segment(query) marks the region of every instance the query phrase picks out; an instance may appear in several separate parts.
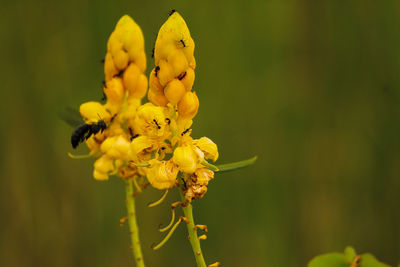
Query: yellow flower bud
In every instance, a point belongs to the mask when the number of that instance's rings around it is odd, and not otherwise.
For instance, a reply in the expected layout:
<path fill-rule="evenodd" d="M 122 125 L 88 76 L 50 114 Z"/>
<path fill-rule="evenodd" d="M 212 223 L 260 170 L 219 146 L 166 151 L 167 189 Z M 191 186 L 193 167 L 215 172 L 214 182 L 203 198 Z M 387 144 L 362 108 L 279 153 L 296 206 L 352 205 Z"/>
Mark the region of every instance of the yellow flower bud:
<path fill-rule="evenodd" d="M 194 173 L 197 167 L 198 163 L 198 157 L 194 151 L 191 146 L 182 146 L 176 148 L 173 155 L 173 160 L 175 164 L 179 167 L 180 171 L 187 173 Z"/>
<path fill-rule="evenodd" d="M 100 120 L 106 120 L 110 119 L 110 115 L 102 104 L 98 102 L 90 101 L 91 102 L 86 102 L 80 105 L 80 113 L 82 117 L 85 121 L 87 123 L 92 123 L 97 122 Z"/>
<path fill-rule="evenodd" d="M 140 69 L 139 68 L 136 64 L 130 64 L 124 72 L 123 75 L 123 84 L 126 90 L 130 92 L 131 93 L 133 92 L 137 84 L 138 79 L 141 73 Z"/>
<path fill-rule="evenodd" d="M 160 83 L 158 77 L 155 76 L 155 69 L 154 67 L 150 75 L 149 81 L 149 85 L 150 89 L 154 91 L 154 93 L 162 93 L 163 91 L 163 87 Z"/>
<path fill-rule="evenodd" d="M 194 61 L 193 53 L 194 51 L 194 43 L 192 38 L 191 38 L 189 30 L 185 22 L 178 12 L 174 12 L 162 26 L 159 31 L 156 41 L 155 48 L 155 53 L 154 53 L 156 64 L 157 66 L 161 59 L 166 59 L 175 49 L 179 49 L 183 50 L 189 64 Z"/>
<path fill-rule="evenodd" d="M 149 101 L 155 105 L 160 106 L 166 106 L 168 104 L 168 100 L 162 92 L 156 93 L 158 92 L 154 92 L 154 90 L 150 89 L 148 93 L 148 97 Z"/>
<path fill-rule="evenodd" d="M 146 70 L 147 60 L 146 55 L 144 51 L 142 51 L 138 56 L 136 60 L 134 62 L 139 68 L 142 73 Z"/>
<path fill-rule="evenodd" d="M 195 78 L 195 73 L 193 69 L 188 67 L 184 73 L 184 74 L 179 75 L 182 77 L 183 75 L 183 78 L 181 78 L 181 81 L 185 87 L 187 91 L 190 91 L 192 89 Z"/>
<path fill-rule="evenodd" d="M 182 72 L 188 68 L 188 62 L 184 53 L 182 50 L 183 49 L 176 49 L 171 53 L 169 54 L 167 60 L 170 65 L 173 72 L 173 76 L 175 77 L 179 76 Z"/>
<path fill-rule="evenodd" d="M 106 83 L 106 87 L 104 88 L 104 92 L 107 97 L 107 101 L 115 104 L 121 102 L 124 96 L 124 89 L 122 81 L 122 79 L 118 77 L 115 77 Z"/>
<path fill-rule="evenodd" d="M 157 76 L 161 85 L 164 86 L 166 86 L 166 84 L 175 78 L 174 73 L 174 72 L 171 65 L 165 60 L 161 60 L 158 65 L 159 69 L 157 72 Z"/>
<path fill-rule="evenodd" d="M 130 160 L 131 155 L 132 156 L 130 143 L 129 143 L 127 139 L 120 135 L 119 136 L 115 136 L 107 138 L 102 144 L 100 148 L 102 149 L 100 150 L 109 156 L 109 157 L 113 158 L 117 158 L 126 160 Z"/>
<path fill-rule="evenodd" d="M 109 156 L 105 155 L 103 155 L 103 156 L 96 160 L 94 164 L 94 172 L 93 174 L 95 179 L 98 180 L 108 180 L 108 173 L 114 171 L 115 167 L 114 166 L 113 161 Z"/>
<path fill-rule="evenodd" d="M 210 139 L 206 137 L 202 137 L 199 139 L 194 141 L 194 143 L 200 150 L 204 152 L 205 156 L 207 159 L 211 159 L 215 162 L 218 159 L 219 155 L 217 145 Z"/>
<path fill-rule="evenodd" d="M 121 41 L 120 44 L 119 42 L 117 47 L 116 45 L 116 50 L 113 52 L 112 53 L 114 63 L 117 69 L 122 70 L 123 70 L 128 66 L 129 60 L 129 56 L 127 52 L 123 50 L 123 45 Z"/>
<path fill-rule="evenodd" d="M 150 162 L 150 166 L 147 170 L 147 178 L 150 183 L 154 188 L 162 190 L 164 189 L 168 189 L 174 186 L 176 182 L 176 178 L 179 171 L 177 167 L 173 163 L 172 161 L 164 161 L 152 160 Z"/>
<path fill-rule="evenodd" d="M 148 82 L 147 77 L 143 74 L 142 73 L 139 77 L 137 84 L 133 92 L 131 92 L 131 96 L 137 98 L 141 99 L 142 98 L 146 95 L 147 90 L 148 86 Z"/>
<path fill-rule="evenodd" d="M 113 60 L 112 56 L 110 52 L 107 52 L 105 57 L 104 68 L 105 75 L 106 81 L 108 81 L 110 80 L 119 72 L 116 67 Z"/>
<path fill-rule="evenodd" d="M 195 92 L 186 92 L 185 94 L 179 102 L 178 105 L 178 112 L 180 117 L 187 119 L 192 119 L 197 114 L 199 106 L 199 101 L 197 96 Z"/>
<path fill-rule="evenodd" d="M 164 90 L 164 93 L 166 97 L 171 104 L 175 106 L 182 98 L 185 95 L 186 91 L 186 90 L 182 82 L 177 79 L 174 79 L 168 83 Z"/>

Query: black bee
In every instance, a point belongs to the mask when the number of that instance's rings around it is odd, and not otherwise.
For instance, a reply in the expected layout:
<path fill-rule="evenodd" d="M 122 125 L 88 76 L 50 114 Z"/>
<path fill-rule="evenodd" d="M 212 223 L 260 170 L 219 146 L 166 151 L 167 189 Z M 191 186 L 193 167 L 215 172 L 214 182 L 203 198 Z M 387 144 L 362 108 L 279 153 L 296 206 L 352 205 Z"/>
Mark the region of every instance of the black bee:
<path fill-rule="evenodd" d="M 169 16 L 173 15 L 172 14 L 176 12 L 176 11 L 177 10 L 173 9 L 169 12 Z"/>
<path fill-rule="evenodd" d="M 158 66 L 156 66 L 154 71 L 155 73 L 155 77 L 157 77 L 158 73 L 158 72 L 160 69 L 160 67 Z"/>
<path fill-rule="evenodd" d="M 99 120 L 98 122 L 89 124 L 83 124 L 77 127 L 72 134 L 71 139 L 71 143 L 73 148 L 75 149 L 78 145 L 86 140 L 91 136 L 96 134 L 99 132 L 103 132 L 107 127 L 106 122 L 105 124 L 104 120 Z"/>

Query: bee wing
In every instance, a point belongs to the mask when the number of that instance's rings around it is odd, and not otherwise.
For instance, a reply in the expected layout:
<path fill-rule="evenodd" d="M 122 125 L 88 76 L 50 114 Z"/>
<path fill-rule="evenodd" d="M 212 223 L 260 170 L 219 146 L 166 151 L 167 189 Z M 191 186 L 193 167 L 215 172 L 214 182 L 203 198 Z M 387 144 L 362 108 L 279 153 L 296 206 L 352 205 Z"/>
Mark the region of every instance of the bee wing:
<path fill-rule="evenodd" d="M 61 119 L 69 125 L 75 128 L 84 123 L 83 119 L 82 119 L 78 110 L 70 107 L 67 107 L 62 110 L 58 114 Z"/>

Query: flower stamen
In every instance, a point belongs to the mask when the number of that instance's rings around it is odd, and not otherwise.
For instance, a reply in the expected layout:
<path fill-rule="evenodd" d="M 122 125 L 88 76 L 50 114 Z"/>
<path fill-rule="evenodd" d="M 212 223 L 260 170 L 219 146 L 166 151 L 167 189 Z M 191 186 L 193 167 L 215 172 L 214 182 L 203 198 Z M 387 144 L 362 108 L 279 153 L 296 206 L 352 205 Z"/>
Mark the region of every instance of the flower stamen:
<path fill-rule="evenodd" d="M 157 245 L 151 248 L 154 250 L 157 250 L 163 246 L 169 239 L 172 235 L 175 230 L 179 225 L 182 221 L 187 221 L 187 219 L 185 217 L 181 216 L 168 233 L 162 241 Z"/>
<path fill-rule="evenodd" d="M 152 203 L 150 203 L 146 206 L 150 207 L 154 207 L 162 203 L 165 199 L 168 193 L 168 189 L 166 189 L 166 190 L 162 197 L 158 200 Z"/>

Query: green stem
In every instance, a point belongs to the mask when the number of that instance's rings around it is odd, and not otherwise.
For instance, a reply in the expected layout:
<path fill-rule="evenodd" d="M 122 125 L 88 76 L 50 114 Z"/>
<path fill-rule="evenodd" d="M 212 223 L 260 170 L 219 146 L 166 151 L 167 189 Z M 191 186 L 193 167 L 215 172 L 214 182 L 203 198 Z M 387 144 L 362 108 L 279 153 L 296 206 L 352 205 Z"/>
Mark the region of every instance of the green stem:
<path fill-rule="evenodd" d="M 187 228 L 189 236 L 189 240 L 191 244 L 195 257 L 197 264 L 198 267 L 206 267 L 206 265 L 201 249 L 200 244 L 194 222 L 192 210 L 192 205 L 189 203 L 186 207 L 182 207 L 185 216 L 189 221 L 189 223 L 187 223 Z M 179 190 L 182 202 L 186 202 L 186 200 L 182 191 L 183 190 Z"/>
<path fill-rule="evenodd" d="M 126 184 L 126 202 L 127 210 L 128 214 L 129 228 L 131 239 L 132 247 L 131 247 L 136 265 L 138 267 L 145 267 L 144 262 L 142 254 L 141 246 L 139 238 L 139 232 L 136 219 L 135 205 L 134 192 L 132 184 L 133 183 L 131 179 L 127 179 Z"/>

